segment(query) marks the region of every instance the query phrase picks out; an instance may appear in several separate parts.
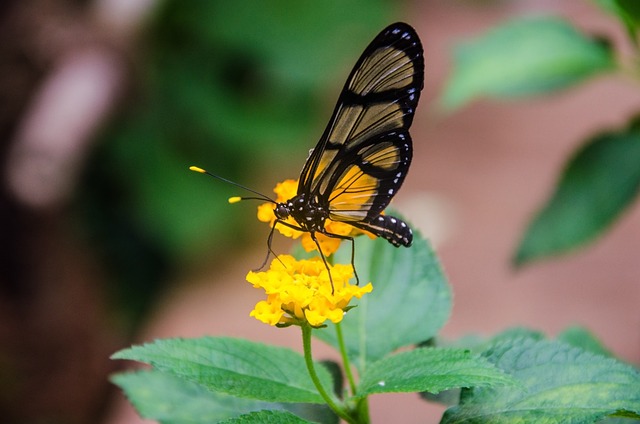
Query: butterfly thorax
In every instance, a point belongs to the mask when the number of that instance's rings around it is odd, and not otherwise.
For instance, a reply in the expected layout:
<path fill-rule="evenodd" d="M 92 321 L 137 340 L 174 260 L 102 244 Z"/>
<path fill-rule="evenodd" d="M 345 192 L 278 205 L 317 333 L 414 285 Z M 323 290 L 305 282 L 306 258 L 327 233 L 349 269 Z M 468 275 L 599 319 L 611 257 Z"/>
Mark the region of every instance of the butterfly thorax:
<path fill-rule="evenodd" d="M 286 202 L 278 203 L 275 208 L 274 212 L 277 218 L 281 220 L 286 220 L 290 215 L 304 231 L 314 232 L 316 231 L 323 232 L 325 222 L 328 217 L 328 208 L 321 205 L 314 199 L 306 199 L 305 194 L 300 194 Z"/>

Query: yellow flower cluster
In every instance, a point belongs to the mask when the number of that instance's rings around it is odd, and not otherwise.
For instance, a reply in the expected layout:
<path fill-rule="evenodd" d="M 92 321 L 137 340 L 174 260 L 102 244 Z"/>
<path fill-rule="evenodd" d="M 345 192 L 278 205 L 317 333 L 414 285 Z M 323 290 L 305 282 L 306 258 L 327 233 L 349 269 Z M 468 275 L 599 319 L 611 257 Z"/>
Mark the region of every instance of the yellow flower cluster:
<path fill-rule="evenodd" d="M 320 326 L 327 320 L 337 323 L 342 320 L 345 310 L 353 297 L 359 298 L 363 295 L 372 291 L 371 282 L 363 287 L 348 284 L 349 279 L 353 277 L 353 269 L 351 265 L 336 265 L 329 268 L 333 282 L 332 286 L 327 269 L 320 258 L 315 258 L 308 260 L 297 260 L 289 255 L 281 255 L 273 260 L 268 271 L 262 272 L 249 272 L 246 278 L 254 287 L 264 289 L 267 295 L 267 300 L 258 302 L 250 315 L 261 321 L 270 325 L 283 325 L 300 324 L 305 321 L 314 327 Z"/>
<path fill-rule="evenodd" d="M 308 252 L 318 249 L 309 232 L 298 231 L 286 225 L 277 225 L 277 230 L 285 236 L 295 239 L 301 237 L 301 243 L 304 249 Z M 277 184 L 273 191 L 276 195 L 276 202 L 281 203 L 289 200 L 296 196 L 298 187 L 298 182 L 290 179 Z M 334 221 L 327 219 L 325 222 L 325 230 L 330 233 L 345 236 L 353 236 L 364 233 L 369 234 L 358 229 L 346 223 Z M 316 237 L 324 255 L 329 256 L 337 251 L 342 240 L 334 237 L 329 237 L 321 233 L 315 233 Z M 266 222 L 272 227 L 276 220 L 273 203 L 264 203 L 258 207 L 258 219 L 262 222 Z M 295 220 L 290 216 L 285 222 L 294 226 L 298 226 Z"/>

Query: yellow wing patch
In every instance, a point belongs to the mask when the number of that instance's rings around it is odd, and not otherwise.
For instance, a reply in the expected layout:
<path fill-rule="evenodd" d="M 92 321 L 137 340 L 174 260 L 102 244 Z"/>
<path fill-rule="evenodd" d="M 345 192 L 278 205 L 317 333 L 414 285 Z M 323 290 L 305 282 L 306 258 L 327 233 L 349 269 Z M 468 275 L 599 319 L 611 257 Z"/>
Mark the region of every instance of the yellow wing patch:
<path fill-rule="evenodd" d="M 392 143 L 386 142 L 373 146 L 369 146 L 366 151 L 361 153 L 362 160 L 366 163 L 369 163 L 386 171 L 392 171 L 396 169 L 401 162 L 401 156 L 398 147 Z"/>
<path fill-rule="evenodd" d="M 339 219 L 343 221 L 357 221 L 365 218 L 376 195 L 380 180 L 363 172 L 359 167 L 354 165 L 348 169 L 344 175 L 336 185 L 329 198 L 330 204 L 330 217 Z"/>

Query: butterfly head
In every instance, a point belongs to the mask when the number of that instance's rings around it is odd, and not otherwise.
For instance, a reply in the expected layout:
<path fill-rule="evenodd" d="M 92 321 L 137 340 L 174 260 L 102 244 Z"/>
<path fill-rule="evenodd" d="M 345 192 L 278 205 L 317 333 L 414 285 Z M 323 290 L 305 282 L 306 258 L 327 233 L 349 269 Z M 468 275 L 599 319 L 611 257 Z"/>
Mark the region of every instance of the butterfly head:
<path fill-rule="evenodd" d="M 285 220 L 291 215 L 291 211 L 293 207 L 293 205 L 291 201 L 284 203 L 277 203 L 274 209 L 274 213 L 277 219 L 281 220 Z"/>

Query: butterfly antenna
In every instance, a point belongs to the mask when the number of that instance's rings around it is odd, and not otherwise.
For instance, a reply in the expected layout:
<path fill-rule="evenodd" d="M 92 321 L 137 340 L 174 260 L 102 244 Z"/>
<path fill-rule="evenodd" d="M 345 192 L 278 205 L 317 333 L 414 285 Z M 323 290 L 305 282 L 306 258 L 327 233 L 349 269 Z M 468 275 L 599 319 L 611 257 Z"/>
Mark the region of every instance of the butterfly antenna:
<path fill-rule="evenodd" d="M 195 166 L 191 166 L 188 168 L 192 171 L 200 173 L 205 174 L 212 177 L 240 188 L 250 192 L 258 196 L 256 197 L 237 197 L 237 196 L 229 198 L 229 203 L 236 203 L 242 200 L 261 200 L 276 204 L 277 202 L 263 194 L 249 188 L 240 184 L 209 172 L 204 169 Z"/>

